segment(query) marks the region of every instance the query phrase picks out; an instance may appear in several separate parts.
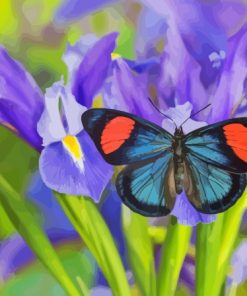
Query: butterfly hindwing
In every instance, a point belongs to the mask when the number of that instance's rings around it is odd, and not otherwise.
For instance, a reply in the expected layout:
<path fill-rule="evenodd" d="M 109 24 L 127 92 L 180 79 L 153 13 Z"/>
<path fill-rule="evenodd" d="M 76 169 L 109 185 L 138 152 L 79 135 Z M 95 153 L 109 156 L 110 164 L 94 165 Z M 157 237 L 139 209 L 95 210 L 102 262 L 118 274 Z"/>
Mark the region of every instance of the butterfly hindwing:
<path fill-rule="evenodd" d="M 118 193 L 125 204 L 134 211 L 145 216 L 161 216 L 169 214 L 173 207 L 175 202 L 176 193 L 174 179 L 174 174 L 172 156 L 171 152 L 166 152 L 163 156 L 133 164 L 128 165 L 118 176 L 116 182 L 116 186 Z"/>
<path fill-rule="evenodd" d="M 115 165 L 128 164 L 152 158 L 159 155 L 171 147 L 172 137 L 171 135 L 160 127 L 150 122 L 125 112 L 109 109 L 91 109 L 86 111 L 82 116 L 82 122 L 85 129 L 93 140 L 96 146 L 106 161 Z"/>
<path fill-rule="evenodd" d="M 246 178 L 245 174 L 236 174 L 228 172 L 206 162 L 196 157 L 191 154 L 187 154 L 185 164 L 185 189 L 187 197 L 195 208 L 199 211 L 208 214 L 212 214 L 222 212 L 226 210 L 233 205 L 242 194 L 246 186 Z"/>
<path fill-rule="evenodd" d="M 185 137 L 184 144 L 186 149 L 186 153 L 189 153 L 206 162 L 224 170 L 235 173 L 247 173 L 247 118 L 236 118 L 210 125 L 191 132 Z"/>

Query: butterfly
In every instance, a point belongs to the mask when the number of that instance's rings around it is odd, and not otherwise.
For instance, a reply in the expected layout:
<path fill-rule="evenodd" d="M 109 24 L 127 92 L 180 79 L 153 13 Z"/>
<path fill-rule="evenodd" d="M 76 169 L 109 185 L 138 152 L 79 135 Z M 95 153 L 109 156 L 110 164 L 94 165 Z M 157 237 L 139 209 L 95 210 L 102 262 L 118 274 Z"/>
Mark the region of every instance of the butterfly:
<path fill-rule="evenodd" d="M 208 214 L 223 212 L 232 206 L 242 194 L 247 184 L 246 178 L 247 166 L 247 118 L 230 119 L 200 128 L 185 135 L 181 126 L 176 128 L 174 135 L 157 125 L 134 115 L 122 111 L 100 108 L 87 110 L 82 116 L 82 123 L 86 131 L 92 139 L 105 161 L 113 165 L 127 165 L 118 175 L 116 181 L 116 189 L 124 204 L 134 211 L 142 215 L 152 217 L 167 215 L 171 212 L 175 204 L 176 196 L 184 190 L 190 203 L 197 211 Z"/>

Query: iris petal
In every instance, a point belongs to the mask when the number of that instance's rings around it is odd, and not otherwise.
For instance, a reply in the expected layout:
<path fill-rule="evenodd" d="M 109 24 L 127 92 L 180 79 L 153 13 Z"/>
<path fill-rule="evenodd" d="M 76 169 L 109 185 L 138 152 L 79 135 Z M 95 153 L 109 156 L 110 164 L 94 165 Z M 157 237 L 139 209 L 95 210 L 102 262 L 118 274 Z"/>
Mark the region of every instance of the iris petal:
<path fill-rule="evenodd" d="M 181 194 L 177 196 L 174 208 L 171 214 L 177 217 L 180 224 L 191 225 L 189 226 L 194 226 L 199 223 L 209 223 L 213 222 L 216 218 L 216 215 L 209 215 L 198 212 L 190 203 L 184 193 L 181 193 Z"/>
<path fill-rule="evenodd" d="M 106 164 L 96 149 L 93 143 L 86 133 L 83 131 L 76 136 L 81 150 L 82 156 L 81 160 L 83 164 L 83 171 L 69 152 L 64 146 L 62 142 L 53 143 L 45 147 L 41 154 L 40 161 L 40 173 L 45 184 L 50 188 L 59 192 L 74 195 L 82 195 L 89 196 L 97 202 L 100 198 L 101 193 L 112 175 L 112 169 L 110 165 Z"/>

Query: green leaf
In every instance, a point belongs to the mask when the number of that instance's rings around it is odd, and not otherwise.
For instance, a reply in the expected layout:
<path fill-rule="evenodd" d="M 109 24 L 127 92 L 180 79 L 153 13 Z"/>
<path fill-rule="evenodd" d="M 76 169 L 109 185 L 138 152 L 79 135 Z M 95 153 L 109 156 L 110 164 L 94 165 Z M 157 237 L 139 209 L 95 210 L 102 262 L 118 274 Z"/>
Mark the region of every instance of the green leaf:
<path fill-rule="evenodd" d="M 180 273 L 183 263 L 189 247 L 190 240 L 192 228 L 189 226 L 181 225 L 177 223 L 176 218 L 172 217 L 167 231 L 165 242 L 162 249 L 162 253 L 159 271 L 157 283 L 157 295 L 160 296 L 168 295 L 171 296 L 175 294 Z"/>
<path fill-rule="evenodd" d="M 156 296 L 156 279 L 153 252 L 153 247 L 151 239 L 148 230 L 148 223 L 146 218 L 135 213 L 129 210 L 127 207 L 123 206 L 122 210 L 123 228 L 127 244 L 128 255 L 130 264 L 136 281 L 141 291 L 143 296 Z"/>
<path fill-rule="evenodd" d="M 11 221 L 17 230 L 33 251 L 39 259 L 47 268 L 50 272 L 53 275 L 68 294 L 77 296 L 81 295 L 76 288 L 67 274 L 51 244 L 46 236 L 36 221 L 31 212 L 30 212 L 25 200 L 18 195 L 18 194 L 0 174 L 0 200 L 3 208 Z"/>
<path fill-rule="evenodd" d="M 130 296 L 130 291 L 127 280 L 125 271 L 115 244 L 110 232 L 104 220 L 93 201 L 89 198 L 76 196 L 72 196 L 55 193 L 56 197 L 66 214 L 88 248 L 93 255 L 107 280 L 115 296 Z"/>

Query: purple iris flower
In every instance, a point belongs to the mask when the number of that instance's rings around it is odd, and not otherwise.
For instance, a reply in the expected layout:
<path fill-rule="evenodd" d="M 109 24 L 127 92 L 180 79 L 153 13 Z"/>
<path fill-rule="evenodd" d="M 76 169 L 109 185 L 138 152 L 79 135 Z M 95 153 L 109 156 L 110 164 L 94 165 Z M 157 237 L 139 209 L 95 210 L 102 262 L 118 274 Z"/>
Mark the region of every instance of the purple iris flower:
<path fill-rule="evenodd" d="M 0 122 L 15 132 L 40 152 L 41 151 L 40 164 L 40 172 L 44 182 L 50 188 L 60 192 L 75 195 L 83 195 L 90 196 L 94 201 L 98 201 L 102 191 L 111 177 L 113 172 L 112 167 L 105 162 L 98 152 L 88 135 L 84 132 L 80 118 L 82 113 L 88 108 L 92 106 L 93 98 L 100 90 L 108 74 L 109 69 L 112 64 L 111 55 L 115 47 L 116 33 L 111 33 L 96 41 L 92 36 L 86 37 L 74 46 L 69 46 L 64 56 L 64 61 L 68 65 L 69 73 L 68 82 L 65 86 L 62 80 L 53 84 L 46 92 L 44 97 L 32 78 L 20 64 L 12 59 L 4 49 L 0 49 Z M 13 77 L 16 78 L 13 84 Z"/>
<path fill-rule="evenodd" d="M 154 10 L 148 13 L 150 17 L 158 16 L 156 20 L 150 23 L 160 28 L 162 22 L 157 21 L 160 17 L 168 25 L 163 27 L 163 40 L 166 44 L 164 51 L 159 57 L 160 63 L 149 68 L 140 74 L 134 73 L 122 59 L 117 60 L 118 66 L 113 73 L 112 82 L 105 91 L 104 97 L 106 106 L 130 112 L 138 115 L 156 123 L 168 130 L 173 127 L 168 120 L 164 120 L 152 110 L 152 106 L 148 104 L 147 97 L 151 96 L 158 107 L 173 119 L 177 125 L 192 114 L 211 102 L 211 107 L 200 113 L 196 118 L 205 124 L 220 121 L 231 117 L 240 114 L 239 109 L 244 104 L 246 92 L 247 60 L 247 25 L 243 25 L 243 20 L 246 15 L 246 6 L 240 1 L 217 1 L 216 10 L 208 3 L 204 1 L 170 1 L 162 2 L 145 0 L 146 4 Z M 200 222 L 209 223 L 215 219 L 215 215 L 207 215 L 197 212 L 189 203 L 184 193 L 177 197 L 172 214 L 178 217 L 179 223 L 194 225 Z M 190 120 L 183 127 L 186 133 L 202 126 L 194 121 Z M 150 53 L 144 47 L 144 53 L 139 47 L 138 54 L 142 59 L 146 57 L 150 59 Z M 221 16 L 227 14 L 229 22 L 236 28 L 230 31 L 231 27 Z M 161 32 L 156 30 L 151 38 L 155 40 L 154 36 L 157 31 L 157 38 L 160 38 Z M 125 103 L 128 101 L 120 98 L 130 98 L 130 103 Z M 129 82 L 124 85 L 124 81 Z M 118 101 L 113 98 L 118 97 Z"/>

